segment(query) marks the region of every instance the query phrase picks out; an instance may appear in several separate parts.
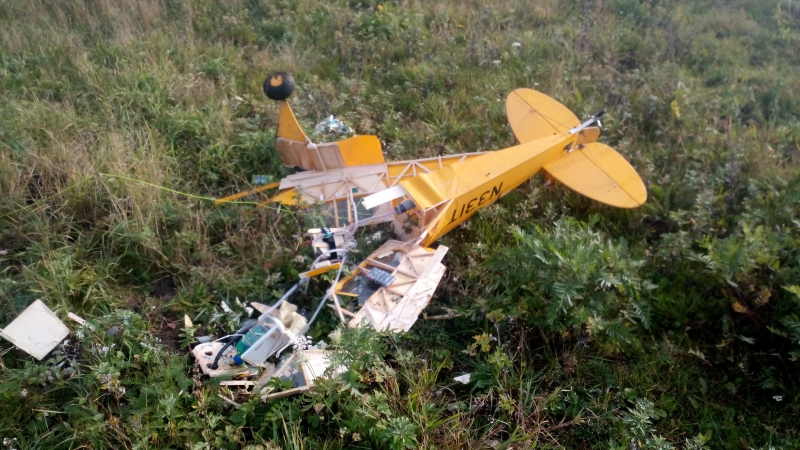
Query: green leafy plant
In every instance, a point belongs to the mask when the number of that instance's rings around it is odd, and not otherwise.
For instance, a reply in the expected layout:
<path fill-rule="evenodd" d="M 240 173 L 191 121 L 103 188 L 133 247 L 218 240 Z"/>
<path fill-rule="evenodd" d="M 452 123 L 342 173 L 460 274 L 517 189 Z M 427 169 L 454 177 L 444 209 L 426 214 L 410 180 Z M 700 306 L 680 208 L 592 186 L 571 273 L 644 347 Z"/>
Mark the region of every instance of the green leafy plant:
<path fill-rule="evenodd" d="M 502 249 L 486 265 L 495 275 L 492 290 L 497 293 L 496 304 L 534 324 L 556 332 L 585 329 L 591 333 L 603 333 L 622 342 L 630 340 L 629 326 L 635 324 L 647 329 L 650 325 L 646 295 L 654 286 L 638 274 L 643 261 L 631 259 L 627 243 L 621 240 L 617 244 L 591 228 L 598 219 L 594 218 L 587 224 L 568 217 L 561 217 L 548 229 L 538 226 L 529 232 L 519 228 L 513 229 L 513 244 Z"/>
<path fill-rule="evenodd" d="M 799 18 L 797 2 L 746 0 L 728 2 L 616 0 L 605 2 L 491 0 L 485 3 L 372 1 L 10 0 L 0 1 L 0 326 L 39 297 L 69 324 L 71 335 L 48 360 L 37 362 L 0 339 L 0 442 L 10 448 L 249 448 L 577 448 L 797 448 L 800 280 L 800 151 Z M 333 113 L 361 134 L 378 134 L 387 161 L 505 148 L 514 143 L 502 100 L 512 89 L 531 86 L 557 99 L 581 117 L 606 109 L 600 141 L 615 147 L 640 173 L 650 196 L 644 206 L 629 211 L 605 207 L 539 175 L 444 236 L 447 271 L 423 317 L 401 337 L 346 328 L 330 356 L 349 368 L 348 373 L 316 380 L 312 393 L 267 402 L 203 378 L 186 352 L 196 333 L 220 336 L 238 327 L 248 301 L 270 303 L 295 282 L 311 251 L 295 237 L 329 220 L 327 205 L 257 208 L 272 192 L 249 196 L 240 203 L 215 206 L 211 200 L 249 189 L 253 174 L 267 174 L 277 181 L 291 173 L 275 152 L 277 104 L 264 99 L 261 81 L 271 70 L 293 71 L 298 87 L 289 101 L 305 131 Z M 293 298 L 302 312 L 315 308 L 326 284 L 321 280 Z M 310 333 L 325 340 L 338 319 L 322 312 Z M 358 237 L 362 256 L 380 244 L 371 230 Z M 65 319 L 67 311 L 85 317 L 93 328 L 76 326 Z M 198 326 L 180 329 L 186 313 Z M 452 378 L 471 373 L 468 386 Z"/>

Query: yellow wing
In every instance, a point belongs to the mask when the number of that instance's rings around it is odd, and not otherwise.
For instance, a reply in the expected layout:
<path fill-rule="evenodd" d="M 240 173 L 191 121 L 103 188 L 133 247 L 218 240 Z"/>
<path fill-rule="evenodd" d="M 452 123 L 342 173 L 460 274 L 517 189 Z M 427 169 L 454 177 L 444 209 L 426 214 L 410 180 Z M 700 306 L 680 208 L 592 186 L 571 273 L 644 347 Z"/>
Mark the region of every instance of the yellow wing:
<path fill-rule="evenodd" d="M 571 128 L 581 125 L 579 119 L 567 108 L 559 102 L 540 92 L 522 87 L 511 92 L 507 98 L 506 109 L 508 121 L 518 141 L 524 143 L 558 134 L 565 137 Z"/>

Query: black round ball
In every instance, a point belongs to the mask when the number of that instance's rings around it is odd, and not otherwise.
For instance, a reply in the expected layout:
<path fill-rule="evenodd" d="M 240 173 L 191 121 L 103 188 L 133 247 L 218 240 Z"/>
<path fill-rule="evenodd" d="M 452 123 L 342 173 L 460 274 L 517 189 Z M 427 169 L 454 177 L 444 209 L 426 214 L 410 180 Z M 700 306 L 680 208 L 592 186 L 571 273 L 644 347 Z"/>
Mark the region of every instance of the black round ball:
<path fill-rule="evenodd" d="M 286 72 L 274 72 L 266 78 L 263 84 L 263 90 L 268 98 L 278 101 L 285 100 L 293 93 L 295 86 L 295 82 L 293 76 Z"/>

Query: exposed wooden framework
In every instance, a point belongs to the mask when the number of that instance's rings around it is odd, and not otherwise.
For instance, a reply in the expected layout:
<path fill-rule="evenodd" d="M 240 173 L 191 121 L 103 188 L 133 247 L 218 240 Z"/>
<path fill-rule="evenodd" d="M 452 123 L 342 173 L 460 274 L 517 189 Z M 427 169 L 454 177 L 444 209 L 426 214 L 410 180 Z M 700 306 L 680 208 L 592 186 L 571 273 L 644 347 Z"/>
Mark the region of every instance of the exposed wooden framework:
<path fill-rule="evenodd" d="M 374 252 L 354 270 L 353 274 L 340 282 L 335 288 L 335 296 L 349 297 L 358 302 L 358 294 L 348 290 L 348 286 L 353 286 L 353 282 L 369 283 L 365 278 L 361 281 L 354 280 L 354 277 L 365 277 L 371 268 L 377 268 L 385 271 L 396 278 L 389 286 L 380 286 L 364 302 L 357 311 L 349 312 L 349 326 L 354 327 L 366 322 L 377 330 L 389 329 L 400 332 L 408 331 L 416 321 L 420 313 L 428 304 L 445 271 L 445 266 L 440 263 L 449 249 L 441 245 L 435 250 L 421 247 L 409 242 L 390 240 Z M 391 257 L 391 261 L 381 261 Z"/>

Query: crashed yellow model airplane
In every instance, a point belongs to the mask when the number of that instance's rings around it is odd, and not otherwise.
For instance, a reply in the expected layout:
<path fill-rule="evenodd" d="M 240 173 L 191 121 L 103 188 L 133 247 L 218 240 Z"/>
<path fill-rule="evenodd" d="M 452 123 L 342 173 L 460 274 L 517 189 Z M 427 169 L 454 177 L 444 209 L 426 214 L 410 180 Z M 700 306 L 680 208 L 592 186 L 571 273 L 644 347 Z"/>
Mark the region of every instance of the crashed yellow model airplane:
<path fill-rule="evenodd" d="M 634 168 L 612 148 L 597 142 L 600 113 L 582 122 L 560 102 L 532 89 L 518 89 L 510 93 L 506 102 L 508 120 L 520 145 L 493 152 L 479 152 L 387 163 L 376 136 L 357 136 L 333 143 L 312 143 L 303 131 L 286 100 L 295 88 L 292 76 L 285 73 L 276 73 L 263 82 L 266 95 L 280 104 L 276 149 L 284 166 L 303 169 L 276 183 L 221 199 L 219 204 L 276 187 L 280 192 L 262 204 L 279 202 L 290 205 L 323 202 L 329 206 L 328 228 L 308 230 L 318 256 L 308 271 L 301 275 L 301 281 L 258 319 L 260 334 L 248 340 L 252 345 L 213 342 L 196 347 L 194 353 L 207 375 L 241 371 L 244 363 L 261 367 L 268 357 L 279 353 L 306 332 L 327 299 L 342 321 L 354 326 L 366 324 L 380 330 L 408 331 L 430 300 L 446 269 L 442 262 L 448 247 L 428 248 L 435 241 L 542 170 L 570 188 L 597 201 L 620 208 L 632 208 L 642 205 L 648 197 L 643 183 Z M 339 282 L 340 276 L 354 245 L 353 234 L 359 225 L 392 221 L 399 240 L 389 240 Z M 308 322 L 287 310 L 297 306 L 283 303 L 302 281 L 326 271 L 339 269 L 335 281 Z"/>
<path fill-rule="evenodd" d="M 287 101 L 294 88 L 294 79 L 287 73 L 275 73 L 264 81 L 264 90 L 268 97 L 280 102 L 276 148 L 282 163 L 302 170 L 276 183 L 220 200 L 224 202 L 258 191 L 278 187 L 279 192 L 263 204 L 278 202 L 289 205 L 322 202 L 328 205 L 330 230 L 310 230 L 318 252 L 343 253 L 347 233 L 335 231 L 346 225 L 392 222 L 400 241 L 389 241 L 360 265 L 353 275 L 337 285 L 332 297 L 339 317 L 344 321 L 347 314 L 353 327 L 366 319 L 377 329 L 407 330 L 430 299 L 445 269 L 440 263 L 447 249 L 440 245 L 437 252 L 429 248 L 432 243 L 542 170 L 565 185 L 590 198 L 615 207 L 631 208 L 643 205 L 648 195 L 638 173 L 618 152 L 596 140 L 599 135 L 600 113 L 582 122 L 562 104 L 544 94 L 531 89 L 516 89 L 506 99 L 507 116 L 519 145 L 493 152 L 477 152 L 395 162 L 386 162 L 379 141 L 376 136 L 357 136 L 336 142 L 314 144 L 304 133 Z M 357 312 L 341 308 L 337 296 L 358 297 L 361 308 Z M 338 265 L 323 261 L 314 265 L 306 274 L 312 276 Z M 373 268 L 392 277 L 382 284 L 368 275 Z M 398 309 L 396 305 L 412 298 L 417 300 L 413 307 Z M 425 278 L 424 289 L 417 284 Z M 322 259 L 337 260 L 324 254 Z"/>
<path fill-rule="evenodd" d="M 307 139 L 286 99 L 293 89 L 293 79 L 287 92 L 286 74 L 278 74 L 265 80 L 265 91 L 281 87 L 280 94 L 270 98 L 281 98 L 276 147 L 283 165 L 303 169 L 278 183 L 260 188 L 279 187 L 281 191 L 265 203 L 278 202 L 293 205 L 300 199 L 310 204 L 320 201 L 330 205 L 332 227 L 357 222 L 395 221 L 400 224 L 410 217 L 416 225 L 410 233 L 402 225 L 395 229 L 404 240 L 418 240 L 419 245 L 428 246 L 481 209 L 490 205 L 543 169 L 553 178 L 585 196 L 615 207 L 632 208 L 642 205 L 648 197 L 644 185 L 634 168 L 616 150 L 595 141 L 599 135 L 599 114 L 582 123 L 575 115 L 559 102 L 533 89 L 517 89 L 510 93 L 506 102 L 508 120 L 519 144 L 499 151 L 468 153 L 397 162 L 386 162 L 378 139 L 374 136 L 357 136 L 337 142 L 316 144 Z M 239 194 L 219 201 L 223 202 L 243 195 Z M 395 218 L 387 215 L 396 211 Z"/>

